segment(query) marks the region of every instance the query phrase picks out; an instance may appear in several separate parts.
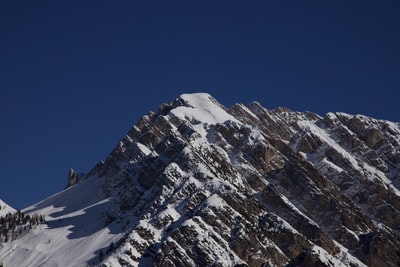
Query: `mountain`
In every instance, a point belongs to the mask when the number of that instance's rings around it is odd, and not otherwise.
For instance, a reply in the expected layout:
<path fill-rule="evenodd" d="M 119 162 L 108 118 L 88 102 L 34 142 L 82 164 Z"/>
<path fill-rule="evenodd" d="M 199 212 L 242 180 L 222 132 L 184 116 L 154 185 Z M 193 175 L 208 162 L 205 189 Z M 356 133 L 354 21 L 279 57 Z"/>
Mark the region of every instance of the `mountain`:
<path fill-rule="evenodd" d="M 359 115 L 340 113 L 328 113 L 323 117 L 311 112 L 295 112 L 285 108 L 267 110 L 256 101 L 246 106 L 238 103 L 227 109 L 206 93 L 180 95 L 174 102 L 161 105 L 158 111 L 144 116 L 133 126 L 105 160 L 100 162 L 85 175 L 69 171 L 67 189 L 23 210 L 24 214 L 41 214 L 46 220 L 10 242 L 0 243 L 0 261 L 6 266 L 400 266 L 400 124 Z"/>

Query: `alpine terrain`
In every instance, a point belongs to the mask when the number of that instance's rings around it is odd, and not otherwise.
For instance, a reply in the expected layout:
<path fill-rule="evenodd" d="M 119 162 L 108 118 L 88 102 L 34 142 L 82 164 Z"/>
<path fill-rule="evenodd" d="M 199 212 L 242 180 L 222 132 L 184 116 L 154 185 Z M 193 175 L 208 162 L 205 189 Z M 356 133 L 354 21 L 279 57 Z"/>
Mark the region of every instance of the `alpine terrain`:
<path fill-rule="evenodd" d="M 80 174 L 70 170 L 66 189 L 38 203 L 18 212 L 0 201 L 0 262 L 5 266 L 243 266 L 400 266 L 400 124 L 359 115 L 340 113 L 328 113 L 323 117 L 311 112 L 295 112 L 285 108 L 268 110 L 255 101 L 247 106 L 238 103 L 227 109 L 206 93 L 182 94 L 173 102 L 161 105 L 158 111 L 144 116 L 128 132 L 107 157 L 86 174 Z"/>

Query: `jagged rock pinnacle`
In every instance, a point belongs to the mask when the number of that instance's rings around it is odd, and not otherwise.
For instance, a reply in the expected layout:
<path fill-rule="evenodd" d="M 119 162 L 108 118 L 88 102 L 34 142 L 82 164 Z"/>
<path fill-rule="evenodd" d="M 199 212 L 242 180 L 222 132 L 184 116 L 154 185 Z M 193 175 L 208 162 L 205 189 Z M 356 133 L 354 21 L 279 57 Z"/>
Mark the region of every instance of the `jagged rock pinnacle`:
<path fill-rule="evenodd" d="M 68 179 L 67 188 L 77 183 L 77 175 L 75 171 L 74 172 L 73 168 L 70 168 L 69 172 L 68 173 Z"/>

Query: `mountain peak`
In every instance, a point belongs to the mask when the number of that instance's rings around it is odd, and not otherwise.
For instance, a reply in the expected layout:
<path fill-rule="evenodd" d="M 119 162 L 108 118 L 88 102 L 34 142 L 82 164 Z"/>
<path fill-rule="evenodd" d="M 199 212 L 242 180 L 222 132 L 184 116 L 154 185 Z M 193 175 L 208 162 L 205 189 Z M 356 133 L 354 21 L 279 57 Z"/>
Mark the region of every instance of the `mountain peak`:
<path fill-rule="evenodd" d="M 47 225 L 41 225 L 10 243 L 0 244 L 0 257 L 6 266 L 48 265 L 53 266 L 332 266 L 400 266 L 400 129 L 398 124 L 339 113 L 329 113 L 323 118 L 311 112 L 297 112 L 284 108 L 269 111 L 256 101 L 249 105 L 237 104 L 227 109 L 207 93 L 181 94 L 174 102 L 161 105 L 157 113 L 150 113 L 133 126 L 105 160 L 96 165 L 79 183 L 23 211 L 29 214 L 45 214 Z"/>
<path fill-rule="evenodd" d="M 185 93 L 181 94 L 178 98 L 183 100 L 190 104 L 194 104 L 196 107 L 196 103 L 207 102 L 207 101 L 218 102 L 208 93 L 203 92 L 200 92 L 196 93 Z"/>
<path fill-rule="evenodd" d="M 183 94 L 179 96 L 178 100 L 182 100 L 185 106 L 179 106 L 172 110 L 171 111 L 172 114 L 182 119 L 192 121 L 190 120 L 194 120 L 203 123 L 211 124 L 222 123 L 228 120 L 239 122 L 232 115 L 228 114 L 225 108 L 214 98 L 210 94 L 206 93 L 195 93 L 191 94 Z"/>

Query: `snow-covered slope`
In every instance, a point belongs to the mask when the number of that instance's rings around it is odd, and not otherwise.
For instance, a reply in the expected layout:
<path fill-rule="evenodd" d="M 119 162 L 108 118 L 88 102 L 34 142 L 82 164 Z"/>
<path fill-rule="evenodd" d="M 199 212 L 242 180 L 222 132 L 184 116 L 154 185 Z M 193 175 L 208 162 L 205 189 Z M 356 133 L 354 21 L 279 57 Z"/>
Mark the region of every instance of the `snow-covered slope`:
<path fill-rule="evenodd" d="M 6 214 L 15 212 L 16 210 L 10 206 L 0 199 L 0 217 L 6 215 Z"/>
<path fill-rule="evenodd" d="M 287 109 L 267 110 L 255 101 L 247 106 L 237 104 L 227 109 L 206 93 L 182 95 L 171 103 L 161 105 L 157 113 L 151 112 L 138 121 L 105 160 L 96 165 L 81 181 L 65 190 L 23 211 L 28 214 L 44 214 L 47 222 L 23 234 L 13 241 L 0 244 L 0 260 L 7 266 L 260 266 L 264 264 L 271 266 L 398 266 L 400 262 L 400 193 L 400 128 L 398 123 L 377 120 L 359 115 L 355 116 L 342 113 L 329 113 L 324 118 L 310 112 L 294 112 Z"/>
<path fill-rule="evenodd" d="M 0 244 L 0 258 L 5 266 L 86 266 L 93 258 L 97 258 L 96 251 L 102 248 L 107 248 L 111 242 L 116 241 L 121 237 L 121 228 L 115 224 L 106 225 L 102 214 L 109 206 L 110 200 L 101 193 L 102 178 L 92 178 L 66 190 L 48 198 L 41 202 L 25 209 L 22 212 L 29 214 L 36 214 L 45 215 L 46 224 L 39 224 L 27 233 L 22 235 L 16 241 Z"/>

